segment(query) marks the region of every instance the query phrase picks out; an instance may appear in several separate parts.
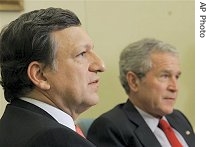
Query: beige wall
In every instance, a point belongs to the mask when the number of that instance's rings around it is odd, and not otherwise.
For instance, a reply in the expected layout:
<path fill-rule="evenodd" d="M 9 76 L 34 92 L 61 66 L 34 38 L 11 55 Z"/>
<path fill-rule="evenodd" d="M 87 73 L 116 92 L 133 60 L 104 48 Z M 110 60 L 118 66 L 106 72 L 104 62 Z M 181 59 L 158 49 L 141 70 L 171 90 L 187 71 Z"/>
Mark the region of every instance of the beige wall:
<path fill-rule="evenodd" d="M 193 0 L 184 0 L 180 1 L 174 0 L 129 0 L 84 0 L 25 0 L 24 4 L 25 12 L 35 9 L 45 8 L 50 6 L 55 7 L 67 8 L 73 11 L 78 15 L 87 31 L 94 41 L 95 45 L 95 50 L 105 61 L 107 69 L 105 73 L 101 74 L 100 100 L 99 104 L 91 108 L 80 116 L 82 118 L 97 117 L 102 113 L 110 109 L 117 104 L 125 101 L 127 97 L 118 80 L 118 60 L 120 52 L 127 44 L 145 37 L 153 37 L 167 42 L 172 44 L 178 48 L 181 54 L 182 70 L 182 76 L 180 82 L 180 93 L 175 107 L 180 109 L 189 119 L 194 127 L 195 121 L 195 66 L 194 62 L 195 48 L 195 31 L 194 16 L 195 12 Z M 17 12 L 0 12 L 0 28 L 21 14 Z M 0 116 L 1 116 L 5 107 L 6 103 L 3 97 L 3 93 L 1 89 L 0 94 L 1 97 L 0 102 Z"/>

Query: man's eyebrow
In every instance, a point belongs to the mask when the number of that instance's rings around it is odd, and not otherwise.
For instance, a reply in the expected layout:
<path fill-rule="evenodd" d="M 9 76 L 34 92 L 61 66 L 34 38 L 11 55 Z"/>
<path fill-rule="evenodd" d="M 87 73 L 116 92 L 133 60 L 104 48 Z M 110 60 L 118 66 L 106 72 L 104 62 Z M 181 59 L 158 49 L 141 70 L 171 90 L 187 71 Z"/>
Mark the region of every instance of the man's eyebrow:
<path fill-rule="evenodd" d="M 79 47 L 84 47 L 86 49 L 93 49 L 94 47 L 94 45 L 88 44 L 84 44 Z"/>
<path fill-rule="evenodd" d="M 168 70 L 166 69 L 160 72 L 165 73 L 172 73 L 174 71 L 170 70 Z M 178 74 L 180 76 L 182 74 L 181 71 L 179 71 L 175 74 Z"/>

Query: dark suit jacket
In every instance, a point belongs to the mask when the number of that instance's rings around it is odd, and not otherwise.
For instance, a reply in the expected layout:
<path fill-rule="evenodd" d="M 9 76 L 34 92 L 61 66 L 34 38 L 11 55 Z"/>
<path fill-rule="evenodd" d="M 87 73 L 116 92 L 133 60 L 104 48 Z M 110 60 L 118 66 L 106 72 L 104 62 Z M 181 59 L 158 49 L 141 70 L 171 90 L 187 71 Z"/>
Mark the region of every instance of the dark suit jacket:
<path fill-rule="evenodd" d="M 0 146 L 3 147 L 95 147 L 94 145 L 67 127 L 62 125 L 59 123 L 45 111 L 34 105 L 24 101 L 20 100 L 15 100 L 15 101 L 7 105 L 4 113 L 0 121 Z"/>
<path fill-rule="evenodd" d="M 143 118 L 135 108 L 132 103 L 128 99 L 127 103 L 118 105 L 110 111 L 103 114 L 93 122 L 88 132 L 87 138 L 96 145 L 100 147 L 162 147 L 158 141 L 155 136 L 146 123 Z M 192 127 L 189 122 L 183 114 L 179 110 L 175 110 L 172 114 L 165 116 L 173 128 L 175 128 L 183 137 L 187 143 L 191 147 L 195 147 L 195 136 Z M 190 131 L 190 134 L 186 134 L 186 131 Z"/>

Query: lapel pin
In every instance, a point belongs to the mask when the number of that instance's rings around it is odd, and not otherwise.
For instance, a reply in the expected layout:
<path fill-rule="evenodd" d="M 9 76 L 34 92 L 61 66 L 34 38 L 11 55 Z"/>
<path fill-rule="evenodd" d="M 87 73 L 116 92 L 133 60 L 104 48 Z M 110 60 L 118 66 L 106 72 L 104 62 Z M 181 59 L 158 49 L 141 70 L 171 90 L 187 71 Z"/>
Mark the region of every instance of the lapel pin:
<path fill-rule="evenodd" d="M 188 130 L 184 133 L 186 133 L 186 135 L 190 135 L 190 131 Z"/>

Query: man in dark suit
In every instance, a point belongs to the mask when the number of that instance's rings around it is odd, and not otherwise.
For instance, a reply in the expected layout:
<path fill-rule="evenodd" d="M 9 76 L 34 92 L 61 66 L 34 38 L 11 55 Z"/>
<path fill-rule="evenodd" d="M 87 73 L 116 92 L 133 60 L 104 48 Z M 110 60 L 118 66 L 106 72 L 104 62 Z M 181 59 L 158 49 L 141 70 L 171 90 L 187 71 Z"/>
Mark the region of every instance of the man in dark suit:
<path fill-rule="evenodd" d="M 195 147 L 195 137 L 193 129 L 190 123 L 184 115 L 179 111 L 173 108 L 177 97 L 178 89 L 178 80 L 181 74 L 178 53 L 174 47 L 161 41 L 154 39 L 143 39 L 127 46 L 122 52 L 120 56 L 119 66 L 120 68 L 120 81 L 128 96 L 127 102 L 116 106 L 116 107 L 98 117 L 92 124 L 87 134 L 87 138 L 96 145 L 102 147 L 172 147 Z M 168 133 L 165 133 L 164 127 L 161 127 L 162 122 L 167 122 L 164 124 L 171 124 L 166 127 L 172 130 L 173 138 L 169 137 Z"/>
<path fill-rule="evenodd" d="M 97 92 L 99 84 L 99 77 L 96 73 L 104 71 L 104 65 L 102 60 L 97 56 L 93 50 L 93 42 L 81 25 L 80 21 L 76 15 L 71 11 L 58 8 L 46 8 L 48 9 L 35 10 L 24 14 L 12 22 L 1 31 L 0 38 L 0 57 L 1 79 L 1 84 L 4 90 L 5 99 L 9 102 L 0 121 L 0 146 L 5 147 L 94 147 L 94 145 L 76 132 L 76 127 L 74 123 L 79 114 L 83 112 L 98 102 L 98 97 Z"/>

